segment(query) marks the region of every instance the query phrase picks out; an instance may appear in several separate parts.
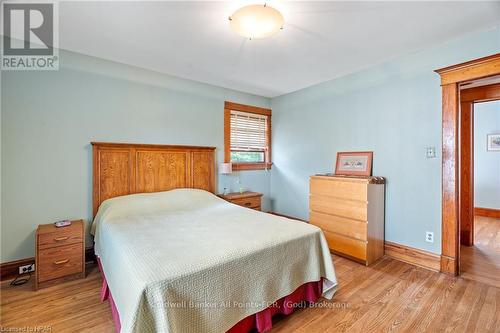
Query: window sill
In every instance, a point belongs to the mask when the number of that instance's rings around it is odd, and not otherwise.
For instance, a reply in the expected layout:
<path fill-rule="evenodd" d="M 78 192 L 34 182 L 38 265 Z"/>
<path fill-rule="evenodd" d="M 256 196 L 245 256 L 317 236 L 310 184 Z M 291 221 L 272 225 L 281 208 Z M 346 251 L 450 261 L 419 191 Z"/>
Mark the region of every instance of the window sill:
<path fill-rule="evenodd" d="M 258 170 L 271 169 L 272 165 L 272 163 L 232 163 L 232 169 L 237 171 L 250 170 Z"/>

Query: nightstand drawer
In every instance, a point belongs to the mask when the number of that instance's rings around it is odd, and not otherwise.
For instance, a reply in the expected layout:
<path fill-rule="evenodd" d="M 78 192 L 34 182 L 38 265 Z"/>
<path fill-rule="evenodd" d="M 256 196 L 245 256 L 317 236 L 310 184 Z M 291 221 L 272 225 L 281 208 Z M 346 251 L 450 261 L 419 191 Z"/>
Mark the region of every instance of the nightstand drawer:
<path fill-rule="evenodd" d="M 50 280 L 72 274 L 82 272 L 83 262 L 83 243 L 61 246 L 45 249 L 40 249 L 38 255 L 37 269 L 38 273 L 38 281 L 41 282 Z"/>
<path fill-rule="evenodd" d="M 38 245 L 40 249 L 44 249 L 58 246 L 67 245 L 78 243 L 81 243 L 83 240 L 83 236 L 80 232 L 76 232 L 70 229 L 71 230 L 61 230 L 60 232 L 43 234 L 38 235 Z"/>
<path fill-rule="evenodd" d="M 261 203 L 261 198 L 259 197 L 252 197 L 248 198 L 244 198 L 236 199 L 232 199 L 231 202 L 238 205 L 249 208 L 255 208 L 260 207 Z"/>

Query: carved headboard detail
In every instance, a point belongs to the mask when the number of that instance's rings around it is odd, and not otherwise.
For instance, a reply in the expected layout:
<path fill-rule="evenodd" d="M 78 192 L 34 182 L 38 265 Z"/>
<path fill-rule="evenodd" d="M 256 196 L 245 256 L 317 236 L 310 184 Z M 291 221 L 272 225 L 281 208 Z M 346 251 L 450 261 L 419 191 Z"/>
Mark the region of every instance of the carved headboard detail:
<path fill-rule="evenodd" d="M 104 200 L 118 196 L 137 193 L 164 191 L 177 188 L 193 188 L 206 190 L 215 193 L 215 147 L 167 145 L 137 144 L 92 142 L 93 150 L 93 215 L 95 216 L 100 205 Z"/>

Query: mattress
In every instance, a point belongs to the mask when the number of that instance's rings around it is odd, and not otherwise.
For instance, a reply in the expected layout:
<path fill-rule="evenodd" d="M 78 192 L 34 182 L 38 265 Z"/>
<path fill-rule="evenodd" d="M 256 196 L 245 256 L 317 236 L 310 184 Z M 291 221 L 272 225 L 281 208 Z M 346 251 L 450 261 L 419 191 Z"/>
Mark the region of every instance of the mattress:
<path fill-rule="evenodd" d="M 242 319 L 271 306 L 273 302 L 289 294 L 305 283 L 323 279 L 323 296 L 330 299 L 333 295 L 337 284 L 334 268 L 326 241 L 320 229 L 309 224 L 245 208 L 229 203 L 206 191 L 191 189 L 178 189 L 165 192 L 129 195 L 110 199 L 102 203 L 92 225 L 92 232 L 95 237 L 95 250 L 101 261 L 102 268 L 121 320 L 121 332 L 225 332 Z"/>

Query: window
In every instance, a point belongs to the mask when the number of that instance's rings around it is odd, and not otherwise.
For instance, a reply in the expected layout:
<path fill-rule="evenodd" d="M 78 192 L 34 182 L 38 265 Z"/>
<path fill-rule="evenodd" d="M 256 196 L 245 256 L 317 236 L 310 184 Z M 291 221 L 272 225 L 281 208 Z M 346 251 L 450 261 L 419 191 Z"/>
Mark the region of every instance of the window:
<path fill-rule="evenodd" d="M 234 170 L 247 170 L 266 169 L 271 167 L 271 110 L 267 109 L 228 102 L 225 102 L 225 162 L 232 162 Z"/>

